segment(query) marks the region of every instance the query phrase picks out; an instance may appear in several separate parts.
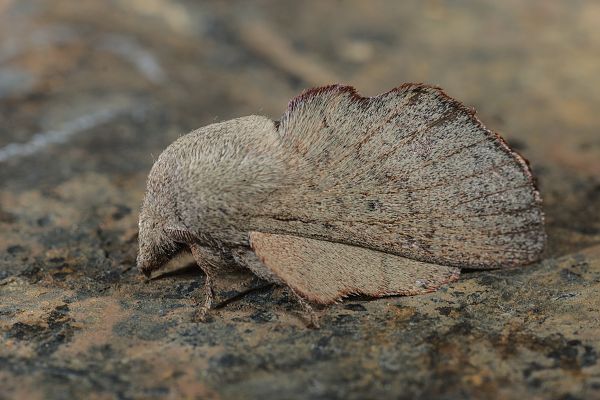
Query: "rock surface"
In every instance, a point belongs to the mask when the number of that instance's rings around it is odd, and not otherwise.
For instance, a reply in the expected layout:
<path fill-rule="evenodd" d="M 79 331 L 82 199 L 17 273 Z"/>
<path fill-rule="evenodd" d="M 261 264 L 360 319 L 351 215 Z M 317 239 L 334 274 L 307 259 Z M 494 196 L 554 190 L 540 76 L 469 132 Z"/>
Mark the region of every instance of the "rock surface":
<path fill-rule="evenodd" d="M 508 1 L 489 3 L 462 1 L 452 6 L 436 1 L 310 2 L 276 1 L 218 3 L 175 0 L 54 1 L 0 0 L 0 398 L 13 398 L 265 398 L 540 398 L 581 399 L 600 398 L 600 241 L 600 57 L 600 6 L 593 2 Z M 423 81 L 444 87 L 449 94 L 476 108 L 482 121 L 501 134 L 531 161 L 545 204 L 549 242 L 543 262 L 519 269 L 464 273 L 460 281 L 429 295 L 372 300 L 355 298 L 320 311 L 322 330 L 309 330 L 297 303 L 281 288 L 260 288 L 214 311 L 208 324 L 190 322 L 204 278 L 187 257 L 173 262 L 169 269 L 147 283 L 135 270 L 137 214 L 149 168 L 162 149 L 181 134 L 212 122 L 255 113 L 278 119 L 288 100 L 304 88 L 334 82 L 351 83 L 365 95 L 373 95 L 406 81 Z M 223 290 L 218 294 L 223 300 L 237 292 Z"/>

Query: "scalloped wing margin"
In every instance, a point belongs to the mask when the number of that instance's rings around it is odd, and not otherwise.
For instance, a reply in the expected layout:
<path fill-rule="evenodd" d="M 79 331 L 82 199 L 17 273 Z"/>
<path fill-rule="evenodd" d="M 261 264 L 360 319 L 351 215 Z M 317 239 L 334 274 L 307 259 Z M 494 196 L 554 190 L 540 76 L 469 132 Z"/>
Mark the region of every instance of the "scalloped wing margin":
<path fill-rule="evenodd" d="M 308 90 L 291 101 L 278 126 L 281 144 L 292 159 L 299 178 L 266 203 L 263 218 L 273 233 L 288 233 L 369 248 L 424 262 L 474 268 L 491 268 L 526 264 L 538 260 L 545 244 L 541 199 L 526 161 L 509 147 L 503 139 L 483 126 L 470 109 L 448 96 L 439 88 L 418 84 L 406 84 L 381 95 L 369 98 L 361 97 L 352 87 L 335 85 Z"/>

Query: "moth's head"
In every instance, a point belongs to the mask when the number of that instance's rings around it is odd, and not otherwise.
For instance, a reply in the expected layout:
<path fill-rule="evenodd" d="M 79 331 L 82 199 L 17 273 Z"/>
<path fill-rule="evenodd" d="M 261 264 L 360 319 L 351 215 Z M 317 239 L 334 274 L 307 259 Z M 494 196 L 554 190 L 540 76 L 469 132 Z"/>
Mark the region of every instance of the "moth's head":
<path fill-rule="evenodd" d="M 151 203 L 151 198 L 147 194 L 140 213 L 138 241 L 139 245 L 137 260 L 137 266 L 138 270 L 148 277 L 151 275 L 152 271 L 159 269 L 163 266 L 183 249 L 182 245 L 172 240 L 165 232 L 165 218 Z"/>

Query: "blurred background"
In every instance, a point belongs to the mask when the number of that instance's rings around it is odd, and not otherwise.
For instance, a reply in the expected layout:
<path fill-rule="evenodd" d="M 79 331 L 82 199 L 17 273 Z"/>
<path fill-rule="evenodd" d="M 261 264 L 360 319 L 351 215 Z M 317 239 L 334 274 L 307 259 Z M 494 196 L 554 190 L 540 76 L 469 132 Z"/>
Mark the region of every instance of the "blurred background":
<path fill-rule="evenodd" d="M 548 213 L 549 224 L 558 230 L 580 224 L 600 230 L 599 213 L 585 207 L 591 198 L 597 200 L 600 169 L 600 93 L 597 74 L 600 69 L 600 5 L 596 2 L 505 1 L 501 2 L 437 1 L 317 1 L 313 2 L 273 1 L 210 2 L 158 0 L 64 1 L 0 0 L 0 183 L 7 189 L 52 186 L 76 175 L 98 173 L 117 183 L 117 177 L 134 177 L 129 187 L 139 198 L 153 156 L 179 135 L 212 122 L 255 113 L 278 119 L 290 98 L 307 88 L 337 82 L 355 86 L 363 95 L 374 95 L 405 82 L 424 82 L 441 86 L 452 96 L 477 109 L 480 117 L 491 129 L 499 132 L 531 161 L 549 208 L 561 207 L 561 213 Z M 558 187 L 548 183 L 547 174 L 562 174 L 555 177 Z"/>
<path fill-rule="evenodd" d="M 176 318 L 145 321 L 145 317 L 183 306 L 191 291 L 200 286 L 201 274 L 193 273 L 143 287 L 134 268 L 138 213 L 147 174 L 155 157 L 178 136 L 206 124 L 255 113 L 278 119 L 289 100 L 306 88 L 333 83 L 353 84 L 365 97 L 375 95 L 406 82 L 423 82 L 441 86 L 450 95 L 475 108 L 484 124 L 501 135 L 530 161 L 544 200 L 549 238 L 546 260 L 558 260 L 600 243 L 600 3 L 595 1 L 381 1 L 234 1 L 220 2 L 181 0 L 0 0 L 0 281 L 21 283 L 12 289 L 8 283 L 0 287 L 4 305 L 0 328 L 8 347 L 0 351 L 0 378 L 17 398 L 23 388 L 7 383 L 26 372 L 32 382 L 46 382 L 43 392 L 51 397 L 60 390 L 73 395 L 82 394 L 71 387 L 69 378 L 57 378 L 31 360 L 53 360 L 55 367 L 76 369 L 90 391 L 119 390 L 125 397 L 130 383 L 109 360 L 142 356 L 122 350 L 94 348 L 88 333 L 109 325 L 104 336 L 116 335 L 130 344 L 176 335 L 180 340 L 186 333 L 172 333 Z M 468 395 L 504 393 L 503 382 L 515 383 L 515 392 L 551 393 L 561 390 L 581 395 L 594 388 L 586 376 L 567 385 L 560 373 L 549 386 L 529 383 L 533 372 L 471 378 L 433 358 L 402 380 L 394 368 L 410 362 L 401 358 L 381 370 L 380 375 L 407 387 L 414 396 L 444 392 L 443 387 Z M 139 384 L 147 395 L 234 396 L 195 381 L 203 377 L 218 383 L 206 365 L 191 367 L 191 375 L 173 373 L 191 350 L 182 351 L 164 366 L 178 391 L 152 392 L 152 379 Z M 255 364 L 232 350 L 224 356 L 213 348 L 215 373 Z M 284 310 L 270 311 L 268 297 L 263 310 L 244 311 L 249 324 L 275 320 L 286 323 Z M 444 381 L 446 386 L 426 386 L 427 369 L 439 368 L 455 380 Z M 252 393 L 266 393 L 260 382 L 274 382 L 242 373 L 233 380 L 250 379 Z M 139 315 L 135 303 L 160 295 L 163 299 Z M 329 384 L 315 384 L 312 398 L 349 392 L 328 392 Z M 365 384 L 357 393 L 390 393 Z M 97 312 L 115 315 L 114 320 L 95 321 Z M 94 379 L 89 366 L 97 365 L 105 375 Z M 486 330 L 502 332 L 506 321 L 490 326 Z M 87 352 L 87 361 L 72 361 L 77 352 Z M 597 316 L 593 326 L 585 322 L 588 332 L 598 332 Z M 153 351 L 161 355 L 166 349 L 162 341 Z M 582 346 L 574 359 L 589 353 Z M 584 302 L 581 309 L 598 310 Z M 355 378 L 365 375 L 359 365 Z M 206 363 L 210 355 L 196 355 Z M 471 387 L 460 392 L 459 383 Z"/>

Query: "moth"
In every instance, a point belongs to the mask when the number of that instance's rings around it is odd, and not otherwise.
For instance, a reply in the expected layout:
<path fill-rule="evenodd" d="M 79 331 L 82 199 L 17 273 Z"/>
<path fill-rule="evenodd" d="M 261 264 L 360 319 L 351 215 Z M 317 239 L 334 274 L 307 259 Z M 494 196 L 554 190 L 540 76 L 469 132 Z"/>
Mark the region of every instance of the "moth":
<path fill-rule="evenodd" d="M 525 265 L 539 260 L 545 244 L 544 219 L 540 198 L 527 162 L 497 134 L 490 131 L 478 120 L 473 111 L 434 86 L 408 83 L 374 97 L 361 97 L 353 87 L 334 85 L 310 89 L 291 100 L 279 122 L 262 116 L 248 116 L 206 126 L 177 139 L 158 158 L 150 171 L 139 220 L 139 251 L 137 261 L 138 269 L 148 276 L 180 252 L 188 249 L 206 276 L 204 304 L 199 312 L 202 319 L 213 302 L 213 284 L 232 262 L 269 282 L 287 286 L 310 311 L 309 302 L 327 305 L 354 294 L 376 297 L 427 293 L 459 278 L 461 268 L 488 269 Z"/>

